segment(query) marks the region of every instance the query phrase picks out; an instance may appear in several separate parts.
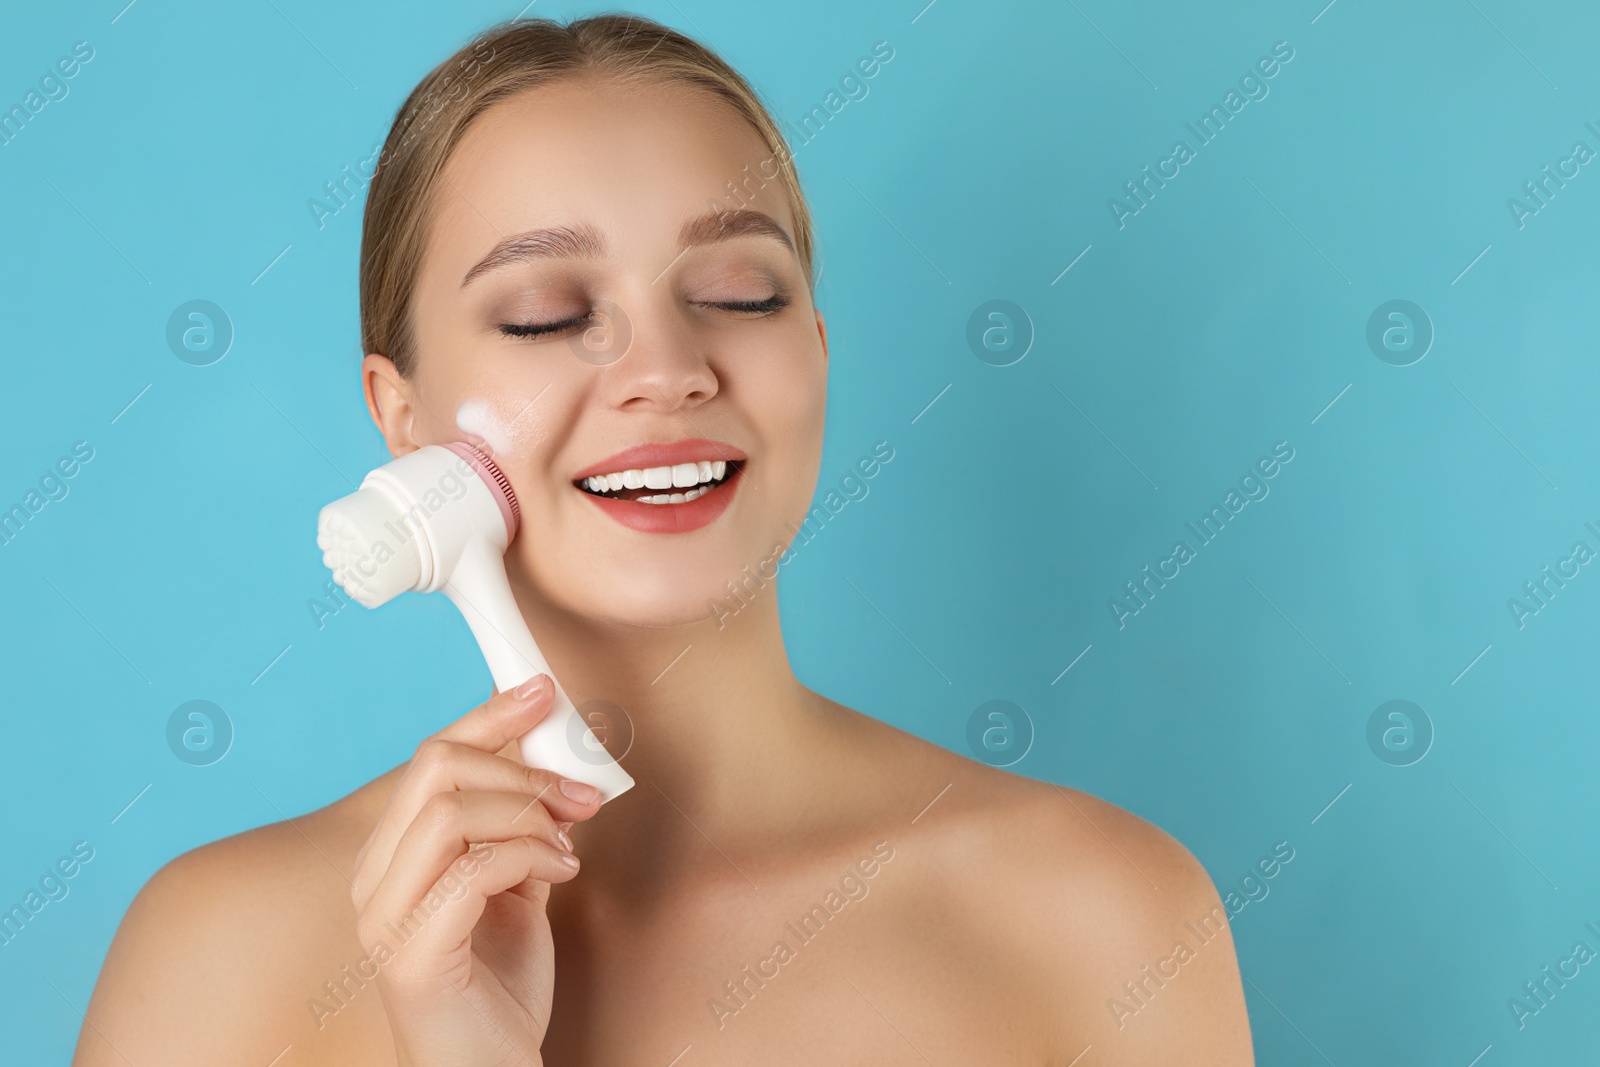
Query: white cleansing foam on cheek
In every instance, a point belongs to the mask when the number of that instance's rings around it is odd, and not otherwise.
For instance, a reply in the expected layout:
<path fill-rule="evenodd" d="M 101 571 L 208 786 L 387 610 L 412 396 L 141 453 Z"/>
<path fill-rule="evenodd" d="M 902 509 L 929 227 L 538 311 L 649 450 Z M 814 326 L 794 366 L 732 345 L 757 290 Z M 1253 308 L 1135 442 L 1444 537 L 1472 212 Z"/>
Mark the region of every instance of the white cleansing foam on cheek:
<path fill-rule="evenodd" d="M 488 451 L 493 458 L 505 458 L 521 448 L 532 448 L 542 440 L 543 435 L 531 414 L 532 401 L 520 400 L 512 405 L 492 403 L 489 399 L 473 397 L 465 400 L 459 405 L 456 414 L 457 427 L 467 439 Z"/>

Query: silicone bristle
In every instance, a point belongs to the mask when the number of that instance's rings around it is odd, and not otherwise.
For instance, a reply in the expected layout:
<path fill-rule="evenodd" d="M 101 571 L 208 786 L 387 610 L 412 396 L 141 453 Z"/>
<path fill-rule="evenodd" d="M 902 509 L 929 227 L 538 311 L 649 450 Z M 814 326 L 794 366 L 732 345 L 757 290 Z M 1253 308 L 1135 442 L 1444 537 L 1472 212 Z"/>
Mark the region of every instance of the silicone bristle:
<path fill-rule="evenodd" d="M 324 564 L 332 571 L 335 582 L 354 600 L 368 608 L 376 607 L 417 586 L 421 578 L 421 561 L 417 540 L 390 499 L 380 491 L 365 488 L 325 506 L 319 514 L 317 544 L 323 551 Z"/>
<path fill-rule="evenodd" d="M 490 457 L 484 455 L 484 461 L 487 466 L 489 475 L 504 496 L 511 508 L 514 518 L 520 523 L 520 506 L 508 480 L 499 467 Z"/>
<path fill-rule="evenodd" d="M 469 442 L 457 441 L 444 446 L 466 460 L 475 468 L 481 479 L 494 494 L 506 523 L 508 541 L 514 539 L 520 524 L 520 505 L 509 480 L 491 457 Z"/>

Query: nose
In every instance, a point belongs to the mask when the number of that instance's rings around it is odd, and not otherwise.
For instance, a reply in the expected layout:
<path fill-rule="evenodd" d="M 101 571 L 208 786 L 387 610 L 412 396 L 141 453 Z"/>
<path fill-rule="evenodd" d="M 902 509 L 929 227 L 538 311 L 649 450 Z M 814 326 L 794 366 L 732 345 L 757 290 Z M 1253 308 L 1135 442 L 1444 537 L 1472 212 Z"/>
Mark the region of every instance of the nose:
<path fill-rule="evenodd" d="M 711 364 L 707 340 L 695 328 L 686 311 L 658 298 L 658 302 L 637 302 L 625 307 L 613 305 L 609 309 L 612 344 L 622 346 L 622 354 L 602 369 L 602 392 L 607 402 L 619 410 L 674 413 L 698 407 L 717 395 L 720 382 Z"/>

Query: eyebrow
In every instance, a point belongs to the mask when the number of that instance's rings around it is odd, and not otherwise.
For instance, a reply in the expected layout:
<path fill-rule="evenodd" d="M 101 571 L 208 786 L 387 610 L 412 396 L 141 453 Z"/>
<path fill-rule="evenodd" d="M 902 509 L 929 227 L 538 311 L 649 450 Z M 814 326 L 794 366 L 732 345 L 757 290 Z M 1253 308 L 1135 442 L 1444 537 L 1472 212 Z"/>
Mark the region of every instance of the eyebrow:
<path fill-rule="evenodd" d="M 546 258 L 599 258 L 605 255 L 605 241 L 597 229 L 587 224 L 536 229 L 505 237 L 466 274 L 460 284 L 464 287 L 478 276 L 511 264 Z M 680 254 L 690 248 L 744 236 L 762 236 L 777 240 L 792 253 L 796 251 L 793 241 L 779 223 L 766 213 L 750 209 L 726 209 L 709 211 L 685 223 L 679 234 Z"/>

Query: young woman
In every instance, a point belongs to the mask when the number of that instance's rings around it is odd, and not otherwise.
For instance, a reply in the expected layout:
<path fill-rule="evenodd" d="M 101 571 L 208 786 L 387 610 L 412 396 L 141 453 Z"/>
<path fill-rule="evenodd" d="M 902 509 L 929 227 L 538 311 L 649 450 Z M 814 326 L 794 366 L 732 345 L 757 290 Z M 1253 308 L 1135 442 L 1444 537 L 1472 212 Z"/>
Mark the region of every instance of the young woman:
<path fill-rule="evenodd" d="M 807 513 L 820 463 L 829 347 L 812 298 L 810 220 L 782 134 L 745 81 L 703 46 L 646 19 L 607 15 L 567 24 L 525 19 L 492 29 L 426 77 L 397 117 L 369 190 L 360 269 L 366 402 L 393 455 L 467 436 L 490 450 L 520 499 L 523 525 L 506 561 L 530 627 L 574 701 L 614 704 L 610 737 L 638 785 L 601 809 L 592 790 L 521 763 L 515 743 L 551 706 L 548 684 L 497 694 L 421 742 L 411 760 L 323 809 L 201 847 L 168 863 L 138 895 L 116 935 L 86 1017 L 75 1062 L 81 1065 L 381 1065 L 1032 1064 L 1251 1064 L 1249 1029 L 1226 914 L 1202 866 L 1162 830 L 1093 797 L 964 759 L 807 690 L 790 671 L 770 582 L 722 612 L 729 582 L 771 564 Z M 667 490 L 636 483 L 660 466 L 694 473 Z"/>

